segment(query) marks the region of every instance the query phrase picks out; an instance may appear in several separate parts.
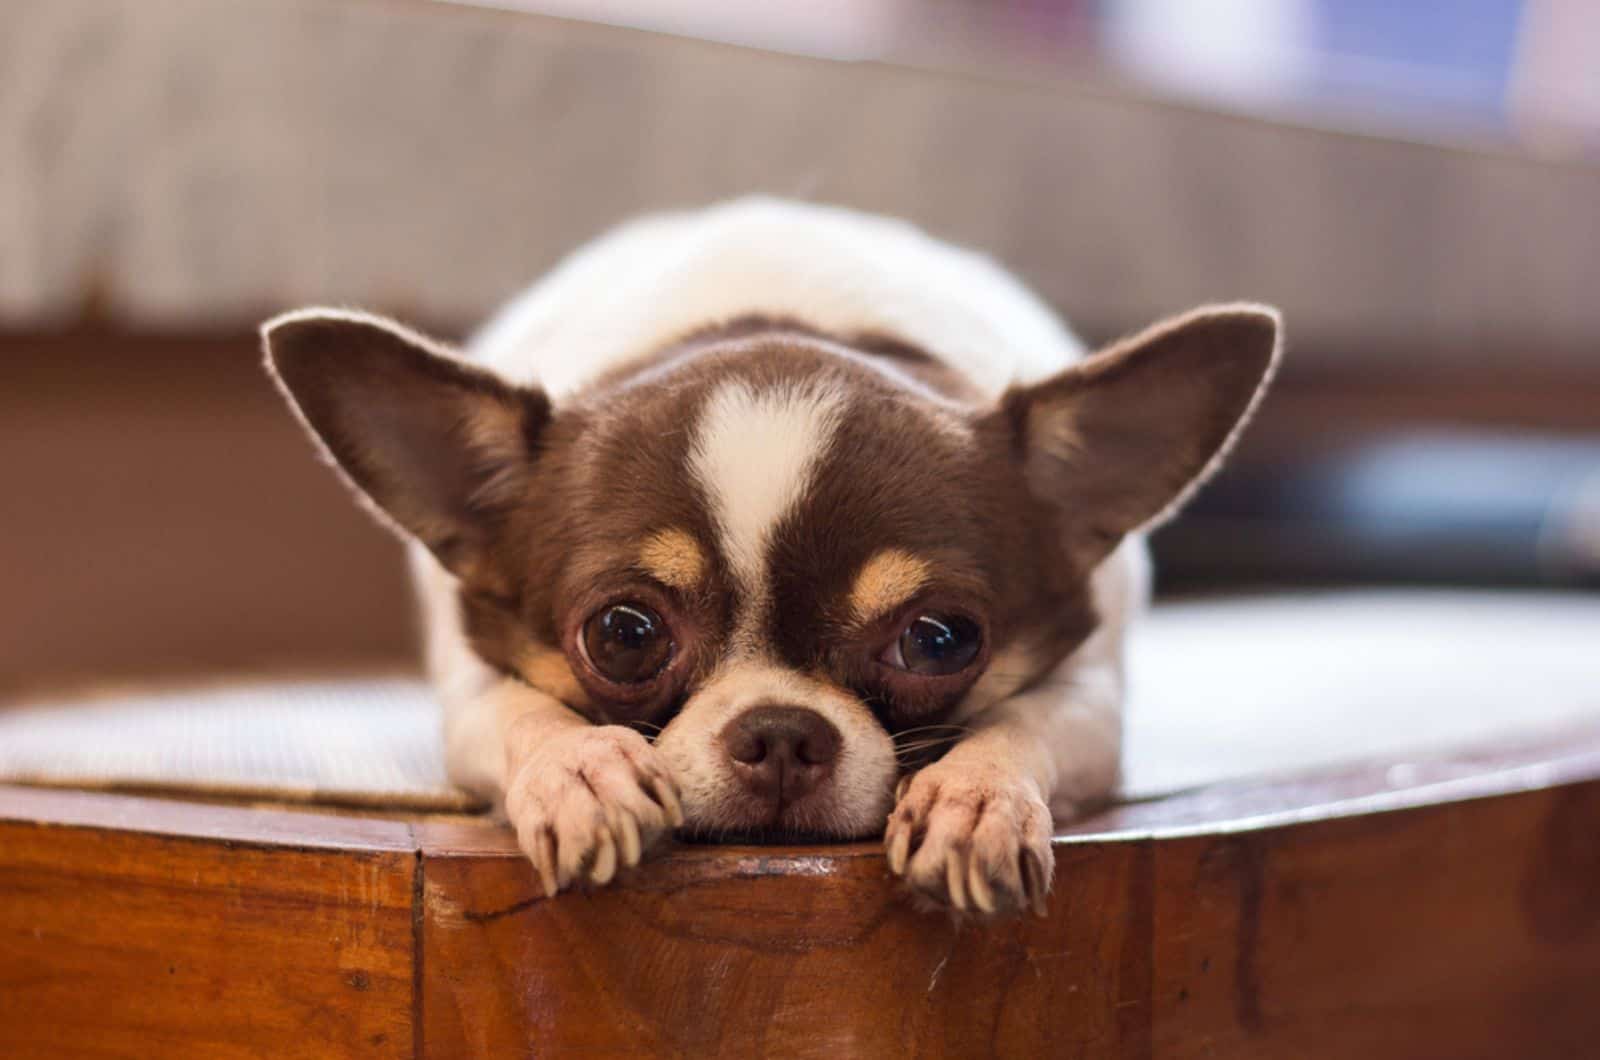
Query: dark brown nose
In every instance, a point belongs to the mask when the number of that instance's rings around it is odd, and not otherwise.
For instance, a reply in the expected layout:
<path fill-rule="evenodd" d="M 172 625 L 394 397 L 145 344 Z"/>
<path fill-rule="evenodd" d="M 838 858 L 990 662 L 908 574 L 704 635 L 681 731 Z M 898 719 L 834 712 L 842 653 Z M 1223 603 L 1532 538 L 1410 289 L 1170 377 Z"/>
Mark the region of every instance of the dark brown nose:
<path fill-rule="evenodd" d="M 765 800 L 775 800 L 780 807 L 798 800 L 813 790 L 832 772 L 840 747 L 840 734 L 833 724 L 812 709 L 788 706 L 764 706 L 748 709 L 724 727 L 719 737 L 735 773 L 752 793 Z"/>

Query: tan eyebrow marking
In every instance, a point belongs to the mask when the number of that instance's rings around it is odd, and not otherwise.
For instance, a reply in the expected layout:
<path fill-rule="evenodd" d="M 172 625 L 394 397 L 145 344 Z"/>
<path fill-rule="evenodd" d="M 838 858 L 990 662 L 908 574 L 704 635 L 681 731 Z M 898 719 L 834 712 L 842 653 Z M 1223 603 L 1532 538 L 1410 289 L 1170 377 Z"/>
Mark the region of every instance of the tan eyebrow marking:
<path fill-rule="evenodd" d="M 877 552 L 861 567 L 854 580 L 849 599 L 852 616 L 859 624 L 871 621 L 904 603 L 929 581 L 930 566 L 926 561 L 901 549 L 889 548 Z"/>
<path fill-rule="evenodd" d="M 706 573 L 706 557 L 698 542 L 682 529 L 670 528 L 655 532 L 646 539 L 640 550 L 640 565 L 648 573 L 667 586 L 684 591 L 696 589 Z"/>

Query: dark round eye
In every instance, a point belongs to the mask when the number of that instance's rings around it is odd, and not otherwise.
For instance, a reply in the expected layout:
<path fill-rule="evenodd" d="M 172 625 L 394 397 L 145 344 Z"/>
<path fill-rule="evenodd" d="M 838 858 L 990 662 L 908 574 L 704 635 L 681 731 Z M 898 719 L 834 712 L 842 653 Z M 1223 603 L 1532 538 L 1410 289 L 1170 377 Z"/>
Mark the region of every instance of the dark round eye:
<path fill-rule="evenodd" d="M 584 653 L 589 665 L 603 677 L 617 684 L 639 684 L 649 681 L 660 673 L 671 659 L 674 644 L 665 623 L 655 611 L 641 604 L 627 602 L 608 605 L 586 620 L 582 634 Z"/>
<path fill-rule="evenodd" d="M 926 676 L 945 676 L 957 673 L 969 666 L 978 655 L 982 642 L 981 631 L 976 623 L 962 616 L 925 613 L 914 618 L 889 651 L 886 661 L 907 671 Z"/>

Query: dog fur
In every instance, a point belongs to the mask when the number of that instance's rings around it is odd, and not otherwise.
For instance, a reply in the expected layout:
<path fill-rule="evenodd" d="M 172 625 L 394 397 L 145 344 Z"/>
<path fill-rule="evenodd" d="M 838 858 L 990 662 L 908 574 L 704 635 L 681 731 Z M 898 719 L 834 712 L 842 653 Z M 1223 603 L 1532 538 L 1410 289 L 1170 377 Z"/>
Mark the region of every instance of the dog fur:
<path fill-rule="evenodd" d="M 1113 792 L 1120 756 L 1123 634 L 1148 595 L 1143 530 L 1168 514 L 1217 466 L 1264 390 L 1280 351 L 1278 314 L 1253 304 L 1206 306 L 1090 355 L 1038 299 L 987 258 L 938 242 L 904 223 L 833 208 L 750 199 L 632 222 L 586 246 L 508 306 L 459 355 L 393 322 L 358 312 L 316 309 L 284 314 L 263 327 L 269 367 L 324 453 L 380 518 L 408 539 L 426 627 L 426 666 L 443 704 L 450 775 L 501 805 L 548 891 L 609 881 L 672 830 L 709 838 L 883 837 L 889 866 L 923 897 L 962 911 L 1042 910 L 1053 869 L 1051 828 Z M 618 683 L 599 671 L 586 646 L 598 615 L 624 600 L 672 638 L 662 667 L 646 680 Z M 728 736 L 769 710 L 796 712 L 827 751 L 820 763 L 790 756 L 769 797 Z M 940 616 L 981 638 L 958 673 L 913 673 L 897 644 L 916 615 Z"/>

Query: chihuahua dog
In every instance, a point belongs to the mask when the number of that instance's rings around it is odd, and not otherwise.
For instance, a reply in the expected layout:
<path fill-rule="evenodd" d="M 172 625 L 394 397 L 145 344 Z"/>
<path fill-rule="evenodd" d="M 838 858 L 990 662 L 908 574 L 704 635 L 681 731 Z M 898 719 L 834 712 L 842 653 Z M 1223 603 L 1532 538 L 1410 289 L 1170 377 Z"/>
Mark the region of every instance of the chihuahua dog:
<path fill-rule="evenodd" d="M 547 892 L 609 881 L 665 835 L 748 840 L 883 837 L 889 868 L 935 904 L 987 914 L 1042 907 L 1053 873 L 1052 826 L 1107 798 L 1119 778 L 1124 631 L 1143 605 L 1148 581 L 1140 532 L 1172 511 L 1219 463 L 1264 390 L 1280 351 L 1278 314 L 1251 303 L 1198 308 L 1090 355 L 1040 300 L 987 258 L 939 242 L 901 222 L 820 206 L 753 199 L 633 221 L 580 250 L 501 312 L 462 354 L 376 315 L 324 308 L 290 312 L 263 326 L 268 367 L 324 454 L 380 519 L 409 541 L 425 619 L 427 667 L 442 703 L 449 774 L 503 809 Z"/>

